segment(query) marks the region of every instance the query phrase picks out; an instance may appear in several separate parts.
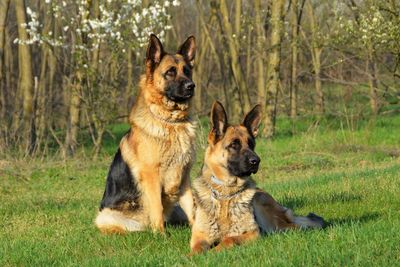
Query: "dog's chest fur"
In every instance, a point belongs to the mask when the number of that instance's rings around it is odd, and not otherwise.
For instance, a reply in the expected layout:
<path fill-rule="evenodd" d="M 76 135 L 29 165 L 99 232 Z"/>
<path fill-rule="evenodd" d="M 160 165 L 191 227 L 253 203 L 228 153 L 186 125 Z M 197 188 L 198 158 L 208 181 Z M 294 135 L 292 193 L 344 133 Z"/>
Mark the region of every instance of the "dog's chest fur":
<path fill-rule="evenodd" d="M 141 177 L 140 172 L 140 168 L 151 169 L 157 173 L 165 195 L 173 202 L 177 200 L 180 190 L 181 183 L 184 176 L 189 174 L 190 168 L 195 158 L 195 144 L 194 146 L 196 124 L 189 120 L 173 123 L 160 120 L 156 118 L 147 110 L 140 110 L 132 118 L 132 130 L 133 134 L 132 139 L 136 139 L 135 145 L 130 146 L 129 152 L 126 158 L 130 159 L 132 172 L 140 179 L 146 179 L 146 177 Z"/>
<path fill-rule="evenodd" d="M 147 109 L 143 109 L 131 119 L 134 124 L 134 128 L 140 131 L 142 135 L 146 136 L 142 139 L 148 141 L 145 145 L 154 152 L 153 157 L 159 155 L 162 166 L 167 167 L 173 164 L 185 165 L 194 159 L 194 144 L 196 123 L 190 120 L 188 120 L 181 122 L 173 122 L 163 121 L 153 116 L 156 116 Z"/>
<path fill-rule="evenodd" d="M 161 163 L 162 168 L 168 168 L 172 165 L 186 165 L 194 159 L 195 145 L 194 147 L 195 129 L 195 125 L 188 122 L 183 125 L 165 128 L 164 136 L 167 141 L 162 141 L 159 143 L 161 152 L 163 154 L 162 158 L 163 160 L 162 165 Z"/>
<path fill-rule="evenodd" d="M 236 236 L 251 231 L 258 230 L 258 227 L 255 221 L 252 203 L 253 197 L 256 191 L 252 186 L 229 198 L 225 199 L 217 199 L 212 193 L 205 181 L 201 181 L 201 179 L 197 179 L 194 183 L 195 194 L 197 206 L 196 215 L 196 226 L 209 235 L 209 239 L 216 241 L 226 236 Z"/>

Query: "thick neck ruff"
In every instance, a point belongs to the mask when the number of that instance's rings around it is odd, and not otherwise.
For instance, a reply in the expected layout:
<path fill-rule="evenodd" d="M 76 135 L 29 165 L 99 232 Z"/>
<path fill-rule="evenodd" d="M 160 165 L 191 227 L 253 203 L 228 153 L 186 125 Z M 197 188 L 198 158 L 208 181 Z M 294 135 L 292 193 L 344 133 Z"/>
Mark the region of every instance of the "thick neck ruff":
<path fill-rule="evenodd" d="M 171 135 L 181 139 L 182 142 L 186 142 L 186 138 L 193 139 L 195 135 L 196 122 L 192 120 L 188 110 L 182 110 L 176 107 L 176 109 L 168 109 L 155 103 L 148 104 L 143 98 L 140 98 L 132 109 L 130 115 L 129 120 L 132 127 L 136 127 L 149 136 L 161 139 L 170 139 Z"/>
<path fill-rule="evenodd" d="M 247 189 L 247 182 L 246 182 L 241 186 L 239 187 L 237 191 L 230 193 L 226 194 L 222 193 L 212 186 L 211 184 L 207 183 L 208 186 L 211 192 L 211 195 L 214 199 L 219 200 L 228 200 L 233 198 L 237 196 L 241 193 Z M 219 179 L 214 175 L 212 175 L 210 179 L 211 183 L 215 184 L 218 187 L 222 189 L 227 186 L 223 181 Z"/>
<path fill-rule="evenodd" d="M 181 111 L 169 111 L 167 117 L 166 115 L 162 115 L 158 112 L 151 106 L 150 108 L 150 112 L 153 117 L 165 123 L 174 124 L 178 123 L 187 122 L 189 119 L 189 117 L 185 117 L 179 118 L 180 117 L 179 114 L 175 114 L 175 113 L 179 113 Z"/>
<path fill-rule="evenodd" d="M 162 99 L 162 105 L 156 104 L 150 104 L 149 109 L 152 116 L 161 121 L 164 122 L 173 124 L 178 123 L 186 122 L 190 120 L 190 117 L 188 112 L 189 106 L 189 102 L 181 103 L 177 103 L 168 99 L 165 95 Z"/>

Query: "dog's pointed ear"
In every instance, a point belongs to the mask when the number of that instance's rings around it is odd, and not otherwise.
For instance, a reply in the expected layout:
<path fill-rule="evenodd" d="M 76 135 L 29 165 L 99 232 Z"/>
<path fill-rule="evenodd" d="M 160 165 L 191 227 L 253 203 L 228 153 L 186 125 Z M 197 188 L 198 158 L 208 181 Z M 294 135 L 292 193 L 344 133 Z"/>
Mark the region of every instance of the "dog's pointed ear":
<path fill-rule="evenodd" d="M 152 71 L 161 61 L 161 60 L 165 53 L 161 42 L 156 35 L 152 34 L 151 34 L 149 39 L 149 43 L 147 48 L 146 57 L 146 62 L 148 66 L 152 68 Z"/>
<path fill-rule="evenodd" d="M 227 128 L 227 116 L 225 110 L 223 106 L 220 102 L 216 101 L 213 104 L 211 111 L 211 121 L 212 127 L 211 131 L 209 135 L 209 140 L 213 143 L 215 143 L 221 139 L 224 135 Z"/>
<path fill-rule="evenodd" d="M 186 40 L 180 47 L 177 53 L 178 54 L 182 55 L 187 63 L 192 67 L 194 66 L 194 62 L 196 51 L 195 37 L 193 36 L 191 36 L 186 39 Z"/>
<path fill-rule="evenodd" d="M 242 123 L 242 125 L 246 127 L 251 135 L 254 137 L 256 137 L 258 133 L 258 131 L 260 124 L 262 116 L 262 108 L 260 104 L 258 104 L 249 112 L 248 112 L 244 119 Z"/>

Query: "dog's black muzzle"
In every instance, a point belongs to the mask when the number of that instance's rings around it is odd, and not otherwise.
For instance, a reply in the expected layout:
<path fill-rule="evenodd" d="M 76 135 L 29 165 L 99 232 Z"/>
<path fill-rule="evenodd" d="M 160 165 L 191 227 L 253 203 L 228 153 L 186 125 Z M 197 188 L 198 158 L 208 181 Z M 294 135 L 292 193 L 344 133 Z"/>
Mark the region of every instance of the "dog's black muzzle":
<path fill-rule="evenodd" d="M 188 100 L 194 96 L 194 94 L 195 84 L 190 80 L 183 80 L 185 81 L 175 82 L 170 85 L 166 91 L 166 94 L 167 98 L 173 101 L 178 102 L 183 102 Z"/>
<path fill-rule="evenodd" d="M 257 173 L 259 167 L 260 159 L 257 155 L 254 154 L 253 156 L 249 157 L 248 161 L 249 171 L 251 171 L 251 173 Z"/>
<path fill-rule="evenodd" d="M 253 151 L 252 150 L 248 150 L 239 157 L 231 158 L 228 162 L 228 168 L 231 174 L 235 176 L 242 177 L 251 176 L 249 175 L 253 174 L 257 173 L 259 167 L 260 159 L 257 154 Z"/>

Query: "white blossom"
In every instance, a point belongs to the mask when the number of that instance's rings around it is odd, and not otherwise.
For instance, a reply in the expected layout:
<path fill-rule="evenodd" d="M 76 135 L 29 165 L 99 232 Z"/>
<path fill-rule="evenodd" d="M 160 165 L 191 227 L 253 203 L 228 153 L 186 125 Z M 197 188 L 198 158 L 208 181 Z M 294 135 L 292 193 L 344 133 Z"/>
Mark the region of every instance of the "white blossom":
<path fill-rule="evenodd" d="M 64 0 L 53 1 L 49 0 L 45 0 L 46 3 L 51 3 L 49 7 L 53 16 L 60 19 L 62 31 L 58 36 L 53 36 L 52 31 L 46 34 L 42 33 L 43 26 L 39 22 L 38 13 L 34 12 L 30 7 L 25 8 L 29 17 L 27 25 L 20 25 L 26 27 L 29 35 L 29 40 L 22 41 L 17 39 L 14 41 L 23 44 L 46 43 L 55 46 L 73 46 L 78 50 L 82 49 L 87 50 L 98 48 L 101 43 L 111 43 L 110 48 L 124 50 L 126 46 L 132 49 L 142 47 L 146 45 L 148 41 L 148 37 L 150 33 L 156 33 L 161 39 L 166 35 L 166 31 L 170 30 L 173 27 L 167 23 L 170 18 L 169 12 L 169 8 L 180 5 L 180 1 L 176 0 L 165 0 L 167 1 L 153 0 L 147 8 L 142 8 L 142 0 L 113 0 L 101 1 L 99 6 L 100 14 L 100 18 L 90 18 L 86 0 L 78 0 L 68 2 Z M 71 43 L 67 37 L 66 32 L 72 29 L 78 34 L 85 33 L 90 40 L 87 44 L 78 43 L 80 44 Z M 71 16 L 67 16 L 65 10 L 67 3 L 71 8 L 78 10 L 77 14 Z"/>

